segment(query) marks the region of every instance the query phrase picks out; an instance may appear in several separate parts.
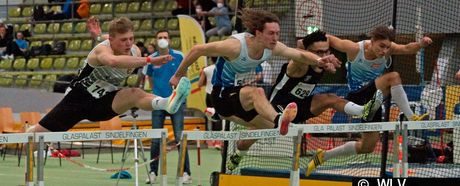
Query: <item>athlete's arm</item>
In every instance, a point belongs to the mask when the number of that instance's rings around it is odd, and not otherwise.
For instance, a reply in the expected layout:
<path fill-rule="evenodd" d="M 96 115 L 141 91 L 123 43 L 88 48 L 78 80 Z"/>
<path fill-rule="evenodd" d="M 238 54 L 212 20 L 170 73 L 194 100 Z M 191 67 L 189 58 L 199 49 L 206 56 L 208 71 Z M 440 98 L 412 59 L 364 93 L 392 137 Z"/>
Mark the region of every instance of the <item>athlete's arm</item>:
<path fill-rule="evenodd" d="M 100 23 L 97 17 L 93 16 L 91 16 L 87 21 L 87 29 L 90 34 L 91 34 L 91 38 L 99 42 L 105 40 L 109 38 L 109 35 L 107 34 L 102 34 L 101 27 L 100 28 Z"/>
<path fill-rule="evenodd" d="M 278 42 L 273 50 L 273 55 L 280 56 L 282 56 L 293 60 L 298 62 L 310 65 L 317 65 L 318 61 L 321 57 L 317 55 L 307 51 L 303 51 L 296 49 L 288 47 L 284 44 L 280 42 Z"/>
<path fill-rule="evenodd" d="M 238 40 L 234 39 L 226 39 L 226 40 L 214 42 L 198 45 L 193 46 L 188 54 L 184 58 L 176 72 L 174 76 L 177 77 L 181 77 L 186 75 L 187 70 L 190 65 L 197 61 L 198 58 L 202 56 L 207 56 L 218 57 L 216 56 L 226 57 L 229 59 L 233 59 L 237 57 L 237 53 L 239 53 L 239 49 L 240 45 Z"/>
<path fill-rule="evenodd" d="M 390 51 L 391 49 L 391 54 L 397 54 L 395 55 L 402 54 L 414 54 L 419 50 L 431 44 L 432 42 L 431 38 L 427 37 L 423 37 L 419 42 L 412 42 L 405 45 L 397 44 L 396 43 L 392 43 L 391 46 Z"/>
<path fill-rule="evenodd" d="M 455 76 L 458 81 L 460 81 L 460 70 L 456 72 Z"/>
<path fill-rule="evenodd" d="M 296 62 L 308 65 L 315 65 L 319 67 L 330 68 L 335 68 L 333 69 L 340 67 L 341 63 L 334 55 L 330 55 L 322 57 L 320 57 L 317 55 L 308 51 L 301 50 L 288 47 L 279 41 L 273 50 L 273 54 L 276 55 L 286 57 Z"/>
<path fill-rule="evenodd" d="M 204 70 L 204 67 L 200 72 L 200 77 L 198 83 L 198 87 L 201 87 L 206 85 L 206 78 Z"/>
<path fill-rule="evenodd" d="M 347 53 L 347 55 L 349 54 L 358 53 L 359 51 L 359 47 L 358 43 L 351 41 L 352 40 L 341 39 L 335 36 L 327 34 L 326 36 L 331 47 L 341 52 Z"/>
<path fill-rule="evenodd" d="M 126 55 L 113 55 L 113 51 L 110 47 L 103 45 L 98 45 L 95 49 L 93 53 L 88 56 L 88 63 L 93 66 L 109 66 L 117 68 L 135 68 L 144 66 L 149 63 L 156 64 L 162 64 L 173 59 L 170 55 L 161 56 L 153 58 L 149 57 L 138 57 Z M 136 49 L 140 52 L 138 48 Z"/>
<path fill-rule="evenodd" d="M 298 49 L 302 49 L 305 50 L 303 43 L 303 39 L 299 39 L 298 41 L 297 39 L 296 46 Z"/>

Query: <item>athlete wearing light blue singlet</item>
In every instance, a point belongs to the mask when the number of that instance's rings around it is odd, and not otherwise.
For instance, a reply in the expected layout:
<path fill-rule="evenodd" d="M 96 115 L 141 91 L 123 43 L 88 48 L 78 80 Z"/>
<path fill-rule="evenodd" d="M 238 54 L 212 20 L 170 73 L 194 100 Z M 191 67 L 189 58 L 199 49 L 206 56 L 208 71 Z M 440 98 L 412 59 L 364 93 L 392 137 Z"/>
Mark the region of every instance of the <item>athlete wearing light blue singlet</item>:
<path fill-rule="evenodd" d="M 346 64 L 348 85 L 350 92 L 345 98 L 358 104 L 364 104 L 373 98 L 374 95 L 377 90 L 375 83 L 375 79 L 379 77 L 384 73 L 387 63 L 387 57 L 383 56 L 372 60 L 366 59 L 365 54 L 365 42 L 370 42 L 369 40 L 365 40 L 357 43 L 359 47 L 359 51 L 356 56 L 354 60 L 349 60 Z M 381 107 L 375 114 L 371 121 L 377 122 L 381 121 L 382 116 Z"/>
<path fill-rule="evenodd" d="M 218 114 L 231 121 L 253 128 L 276 128 L 280 125 L 280 134 L 285 135 L 288 131 L 288 127 L 297 112 L 297 107 L 295 103 L 291 103 L 284 109 L 282 114 L 273 109 L 265 95 L 263 88 L 247 85 L 247 79 L 254 78 L 247 74 L 255 74 L 256 67 L 264 61 L 266 61 L 273 55 L 280 56 L 296 60 L 308 65 L 315 65 L 327 67 L 339 66 L 339 61 L 333 55 L 322 57 L 322 58 L 310 52 L 297 50 L 289 47 L 278 41 L 280 33 L 279 18 L 273 13 L 263 10 L 256 10 L 247 8 L 242 11 L 241 19 L 244 26 L 247 30 L 247 33 L 239 34 L 233 36 L 225 40 L 198 45 L 194 45 L 178 69 L 175 75 L 171 78 L 170 83 L 174 85 L 178 82 L 179 78 L 186 75 L 187 68 L 201 56 L 209 56 L 220 57 L 217 61 L 213 81 L 212 101 Z"/>
<path fill-rule="evenodd" d="M 383 57 L 371 60 L 366 59 L 364 55 L 364 42 L 367 41 L 358 42 L 359 47 L 359 51 L 355 59 L 346 63 L 347 73 L 348 86 L 351 91 L 355 91 L 361 88 L 377 78 L 382 75 L 385 69 L 387 61 L 387 58 Z"/>
<path fill-rule="evenodd" d="M 346 53 L 349 60 L 347 64 L 347 75 L 348 85 L 351 91 L 345 98 L 358 104 L 362 104 L 373 98 L 378 89 L 382 93 L 384 97 L 391 95 L 392 99 L 409 120 L 421 120 L 426 119 L 426 114 L 419 116 L 414 114 L 410 108 L 407 96 L 402 86 L 398 72 L 390 72 L 383 74 L 386 66 L 387 58 L 392 55 L 415 54 L 420 48 L 428 46 L 433 41 L 428 37 L 421 38 L 419 42 L 413 42 L 403 45 L 394 43 L 395 33 L 393 29 L 383 25 L 375 27 L 369 34 L 372 39 L 363 41 L 357 43 L 346 39 L 341 39 L 331 35 L 327 36 L 330 45 L 339 51 Z M 324 162 L 330 159 L 341 156 L 347 156 L 373 152 L 380 137 L 378 132 L 367 132 L 362 134 L 361 138 L 357 141 L 350 141 L 342 145 L 326 151 L 319 149 L 312 159 L 309 163 L 306 175 L 310 175 L 316 168 Z M 375 114 L 373 118 L 362 122 L 378 122 L 382 120 L 380 108 Z"/>
<path fill-rule="evenodd" d="M 230 37 L 237 39 L 241 44 L 241 49 L 240 54 L 237 58 L 230 61 L 224 57 L 219 57 L 216 64 L 216 68 L 214 72 L 212 82 L 214 86 L 223 89 L 231 87 L 241 86 L 245 85 L 243 84 L 254 77 L 250 76 L 251 72 L 255 72 L 257 67 L 263 62 L 267 60 L 271 57 L 272 51 L 268 49 L 264 49 L 263 56 L 259 59 L 251 59 L 248 55 L 248 50 L 245 36 L 254 37 L 250 34 L 245 32 L 246 33 L 235 34 Z"/>
<path fill-rule="evenodd" d="M 269 49 L 264 49 L 262 57 L 259 59 L 252 59 L 248 54 L 248 48 L 246 42 L 246 37 L 253 37 L 253 35 L 247 32 L 233 35 L 230 37 L 236 39 L 241 43 L 240 51 L 240 55 L 236 58 L 232 60 L 229 60 L 224 57 L 218 57 L 215 70 L 214 71 L 212 82 L 213 86 L 212 97 L 213 102 L 220 102 L 220 104 L 215 104 L 215 107 L 218 113 L 223 116 L 228 116 L 235 115 L 247 121 L 251 121 L 258 114 L 254 108 L 248 111 L 244 111 L 240 105 L 241 104 L 235 105 L 235 103 L 239 102 L 239 95 L 238 93 L 242 87 L 255 78 L 254 75 L 257 67 L 263 62 L 267 60 L 271 57 L 272 51 Z M 244 112 L 234 114 L 236 110 L 240 110 Z M 232 102 L 235 107 L 228 107 Z"/>

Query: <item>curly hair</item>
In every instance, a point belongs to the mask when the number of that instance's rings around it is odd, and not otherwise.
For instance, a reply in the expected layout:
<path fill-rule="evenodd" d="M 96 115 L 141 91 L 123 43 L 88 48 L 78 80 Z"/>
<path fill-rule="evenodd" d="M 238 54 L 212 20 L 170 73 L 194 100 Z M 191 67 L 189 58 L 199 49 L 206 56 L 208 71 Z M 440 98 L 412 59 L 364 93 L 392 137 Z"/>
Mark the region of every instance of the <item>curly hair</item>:
<path fill-rule="evenodd" d="M 388 26 L 381 25 L 376 27 L 369 33 L 369 35 L 372 40 L 387 40 L 394 41 L 395 37 L 395 34 L 394 29 L 389 28 Z"/>
<path fill-rule="evenodd" d="M 306 49 L 311 45 L 316 42 L 323 41 L 327 41 L 326 33 L 324 31 L 318 30 L 310 34 L 305 36 L 302 40 L 305 50 Z"/>
<path fill-rule="evenodd" d="M 270 12 L 263 10 L 257 10 L 246 8 L 240 12 L 241 16 L 240 17 L 244 26 L 248 31 L 250 33 L 254 35 L 256 31 L 263 31 L 266 22 L 267 23 L 271 23 L 275 22 L 279 24 L 279 18 L 274 14 Z"/>

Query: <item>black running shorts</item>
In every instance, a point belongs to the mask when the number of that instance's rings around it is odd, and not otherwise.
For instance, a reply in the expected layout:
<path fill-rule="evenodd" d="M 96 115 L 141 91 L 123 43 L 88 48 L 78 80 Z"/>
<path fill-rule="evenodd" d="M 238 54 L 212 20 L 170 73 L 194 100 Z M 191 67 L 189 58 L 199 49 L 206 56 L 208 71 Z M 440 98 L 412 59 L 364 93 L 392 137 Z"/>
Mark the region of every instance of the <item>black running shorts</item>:
<path fill-rule="evenodd" d="M 245 111 L 241 104 L 239 97 L 242 86 L 225 88 L 221 91 L 221 87 L 215 86 L 214 85 L 212 93 L 212 102 L 218 114 L 225 117 L 236 116 L 242 119 L 247 122 L 253 120 L 258 114 L 255 109 L 249 110 L 250 111 Z"/>
<path fill-rule="evenodd" d="M 370 82 L 365 86 L 355 91 L 353 91 L 349 92 L 347 96 L 344 98 L 346 99 L 360 105 L 364 105 L 372 99 L 374 95 L 377 90 L 375 83 L 375 79 L 374 81 Z M 373 120 L 370 122 L 381 122 L 382 120 L 382 110 L 380 107 L 379 109 L 374 116 Z M 366 122 L 363 119 L 362 122 Z"/>
<path fill-rule="evenodd" d="M 115 113 L 112 108 L 112 103 L 115 96 L 118 91 L 119 90 L 108 93 L 104 96 L 98 99 L 96 99 L 89 94 L 86 90 L 79 88 L 75 87 L 39 122 L 41 126 L 53 132 L 62 131 L 66 131 L 70 129 L 79 122 L 84 119 L 87 119 L 91 121 L 104 121 L 110 119 L 120 114 Z"/>

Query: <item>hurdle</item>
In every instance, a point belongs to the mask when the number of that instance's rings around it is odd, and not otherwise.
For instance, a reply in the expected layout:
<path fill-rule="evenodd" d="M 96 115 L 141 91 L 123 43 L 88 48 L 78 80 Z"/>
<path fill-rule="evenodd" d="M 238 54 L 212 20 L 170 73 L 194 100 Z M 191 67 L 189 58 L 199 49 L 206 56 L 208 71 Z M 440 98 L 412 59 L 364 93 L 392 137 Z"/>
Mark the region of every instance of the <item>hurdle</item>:
<path fill-rule="evenodd" d="M 146 129 L 142 130 L 123 130 L 105 131 L 83 132 L 56 132 L 36 133 L 35 135 L 39 138 L 35 140 L 39 143 L 38 156 L 39 162 L 37 165 L 37 182 L 39 186 L 45 186 L 44 178 L 43 149 L 45 142 L 53 142 L 58 141 L 62 142 L 79 141 L 105 140 L 124 139 L 156 138 L 161 138 L 162 142 L 160 146 L 161 151 L 159 159 L 160 163 L 160 170 L 162 170 L 161 185 L 165 186 L 167 182 L 166 169 L 166 145 L 167 129 Z M 138 170 L 138 166 L 136 163 L 135 168 L 135 185 L 139 185 L 139 178 L 137 168 Z M 23 136 L 29 136 L 34 134 L 24 134 Z"/>
<path fill-rule="evenodd" d="M 291 124 L 289 132 L 287 136 L 294 136 L 299 138 L 293 140 L 292 143 L 294 152 L 291 151 L 292 168 L 289 168 L 290 172 L 285 175 L 289 174 L 289 181 L 283 175 L 283 178 L 277 177 L 262 177 L 261 172 L 256 172 L 252 175 L 239 175 L 221 174 L 218 179 L 219 181 L 219 185 L 235 185 L 242 184 L 250 180 L 255 185 L 265 185 L 269 184 L 284 185 L 329 185 L 333 184 L 338 186 L 341 185 L 349 185 L 351 180 L 351 176 L 349 181 L 341 180 L 336 180 L 329 178 L 326 180 L 321 180 L 326 177 L 319 175 L 318 177 L 305 179 L 305 177 L 302 173 L 303 179 L 297 178 L 301 172 L 295 172 L 298 170 L 299 162 L 297 152 L 295 150 L 300 148 L 299 143 L 305 133 L 330 133 L 369 132 L 394 131 L 399 123 L 397 122 L 386 122 L 382 123 L 376 123 L 352 124 L 348 123 L 336 124 Z M 186 132 L 188 140 L 196 139 L 215 140 L 224 140 L 233 141 L 245 139 L 258 139 L 263 138 L 282 137 L 278 135 L 266 136 L 261 135 L 259 130 L 251 130 L 247 131 L 231 131 L 226 133 L 220 132 L 200 132 L 202 133 Z M 247 135 L 252 132 L 260 133 L 257 135 Z M 285 173 L 276 172 L 274 173 L 278 176 Z M 274 129 L 266 129 L 269 131 Z"/>
<path fill-rule="evenodd" d="M 33 149 L 34 135 L 31 133 L 22 133 L 20 134 L 0 134 L 0 144 L 12 144 L 19 143 L 23 144 L 27 143 L 26 154 L 27 159 L 26 164 L 25 181 L 25 185 L 28 186 L 32 186 L 34 185 L 33 178 Z"/>
<path fill-rule="evenodd" d="M 185 151 L 187 144 L 187 140 L 212 140 L 233 141 L 253 139 L 271 138 L 280 136 L 278 129 L 262 129 L 258 130 L 238 131 L 237 132 L 231 131 L 183 131 L 181 141 L 181 146 L 179 154 L 179 157 L 176 180 L 176 186 L 182 186 L 183 184 L 182 176 L 185 157 Z M 298 161 L 300 154 L 300 144 L 302 131 L 293 128 L 284 136 L 293 137 L 295 142 L 298 142 L 292 153 L 294 154 L 293 163 L 290 181 L 291 185 L 298 185 L 299 179 L 299 170 Z"/>

